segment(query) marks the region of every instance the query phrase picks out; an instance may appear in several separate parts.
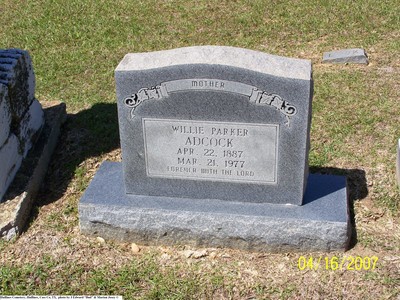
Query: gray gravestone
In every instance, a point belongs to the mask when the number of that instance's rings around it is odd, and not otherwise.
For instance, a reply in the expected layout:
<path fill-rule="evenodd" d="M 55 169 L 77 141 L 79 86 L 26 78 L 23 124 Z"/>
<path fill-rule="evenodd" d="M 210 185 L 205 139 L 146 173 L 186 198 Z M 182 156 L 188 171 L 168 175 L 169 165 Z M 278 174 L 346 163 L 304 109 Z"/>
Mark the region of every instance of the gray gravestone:
<path fill-rule="evenodd" d="M 104 163 L 80 202 L 80 224 L 83 232 L 113 238 L 151 243 L 189 243 L 199 245 L 224 246 L 249 249 L 282 251 L 292 249 L 344 249 L 348 240 L 348 220 L 345 178 L 332 176 L 313 176 L 308 181 L 308 159 L 312 90 L 311 61 L 279 57 L 245 49 L 228 47 L 206 46 L 126 55 L 117 68 L 115 74 L 116 80 L 123 167 L 118 163 Z"/>
<path fill-rule="evenodd" d="M 226 47 L 194 47 L 151 53 L 126 55 L 116 70 L 117 95 L 126 192 L 133 194 L 176 197 L 209 198 L 234 201 L 302 204 L 308 173 L 308 143 L 312 91 L 311 62 L 304 60 L 282 58 L 248 50 Z"/>
<path fill-rule="evenodd" d="M 343 64 L 351 63 L 356 64 L 368 64 L 368 59 L 364 49 L 359 48 L 355 48 L 353 49 L 345 49 L 332 51 L 323 53 L 323 58 L 322 63 Z"/>

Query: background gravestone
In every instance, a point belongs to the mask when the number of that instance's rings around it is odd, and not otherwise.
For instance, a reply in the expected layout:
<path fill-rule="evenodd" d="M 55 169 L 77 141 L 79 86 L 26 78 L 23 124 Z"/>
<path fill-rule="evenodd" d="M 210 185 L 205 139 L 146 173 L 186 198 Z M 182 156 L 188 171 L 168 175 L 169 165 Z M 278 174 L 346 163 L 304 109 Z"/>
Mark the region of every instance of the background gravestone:
<path fill-rule="evenodd" d="M 356 48 L 352 49 L 345 49 L 332 51 L 328 52 L 324 52 L 323 55 L 322 63 L 343 64 L 353 63 L 354 64 L 368 64 L 368 58 L 364 49 L 359 48 Z"/>
<path fill-rule="evenodd" d="M 344 177 L 308 175 L 308 160 L 312 89 L 311 65 L 309 61 L 279 57 L 244 49 L 228 47 L 203 46 L 148 53 L 127 54 L 116 69 L 117 98 L 123 163 L 104 163 L 82 198 L 79 206 L 81 231 L 88 234 L 147 243 L 188 243 L 197 245 L 222 246 L 255 250 L 321 250 L 344 249 L 348 241 L 348 217 L 346 183 Z"/>
<path fill-rule="evenodd" d="M 10 49 L 6 50 L 0 50 L 0 167 L 0 202 L 20 167 L 23 159 L 31 148 L 37 138 L 44 123 L 44 115 L 41 104 L 35 98 L 35 78 L 30 57 L 27 51 L 16 49 Z"/>
<path fill-rule="evenodd" d="M 21 232 L 30 216 L 30 211 L 36 195 L 44 178 L 51 155 L 56 145 L 61 125 L 64 121 L 66 116 L 65 105 L 58 102 L 46 103 L 47 108 L 43 110 L 41 105 L 35 97 L 35 77 L 30 57 L 28 52 L 20 49 L 0 50 L 0 203 L 0 237 L 9 240 Z"/>

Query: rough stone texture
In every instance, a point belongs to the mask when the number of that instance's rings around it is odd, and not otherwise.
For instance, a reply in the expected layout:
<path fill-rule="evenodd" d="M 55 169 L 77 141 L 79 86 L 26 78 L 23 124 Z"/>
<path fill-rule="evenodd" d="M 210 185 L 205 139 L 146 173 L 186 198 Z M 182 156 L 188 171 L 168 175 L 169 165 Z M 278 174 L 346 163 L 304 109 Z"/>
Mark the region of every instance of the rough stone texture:
<path fill-rule="evenodd" d="M 205 199 L 193 199 L 130 195 L 124 193 L 122 165 L 118 163 L 104 162 L 87 189 L 79 204 L 80 228 L 83 233 L 94 236 L 100 235 L 105 238 L 114 240 L 129 241 L 146 244 L 184 244 L 211 247 L 226 247 L 256 251 L 321 251 L 344 250 L 348 245 L 350 236 L 346 184 L 346 178 L 339 176 L 310 174 L 303 206 L 262 203 L 244 203 Z"/>
<path fill-rule="evenodd" d="M 27 109 L 35 98 L 35 79 L 31 59 L 29 53 L 26 51 L 18 49 L 8 49 L 6 50 L 0 50 L 0 83 L 4 84 L 8 87 L 8 91 L 10 102 L 10 106 L 13 122 L 19 122 L 23 117 Z"/>
<path fill-rule="evenodd" d="M 364 49 L 358 48 L 354 48 L 356 49 L 346 49 L 328 52 L 323 53 L 323 58 L 322 62 L 325 63 L 344 64 L 348 63 L 361 64 L 368 64 L 368 59 Z"/>
<path fill-rule="evenodd" d="M 0 149 L 7 139 L 10 133 L 11 121 L 11 116 L 9 106 L 8 94 L 8 90 L 6 86 L 2 84 L 0 84 Z"/>
<path fill-rule="evenodd" d="M 154 69 L 175 66 L 193 64 L 197 65 L 208 64 L 223 65 L 230 66 L 241 69 L 250 69 L 256 72 L 263 73 L 278 77 L 286 77 L 310 81 L 311 75 L 310 61 L 301 59 L 289 58 L 273 55 L 247 49 L 223 46 L 196 46 L 167 50 L 142 53 L 131 53 L 127 54 L 117 67 L 117 71 L 138 71 Z"/>
<path fill-rule="evenodd" d="M 310 128 L 312 89 L 311 62 L 307 60 L 294 59 L 275 56 L 260 52 L 232 47 L 202 46 L 147 53 L 127 54 L 117 68 L 115 73 L 117 92 L 119 121 L 124 171 L 125 189 L 129 194 L 156 196 L 175 197 L 199 199 L 215 199 L 231 201 L 253 202 L 286 203 L 301 205 L 308 177 L 309 132 Z M 278 127 L 276 181 L 260 184 L 242 181 L 219 181 L 211 179 L 181 178 L 168 178 L 161 176 L 149 176 L 149 171 L 146 167 L 145 136 L 143 125 L 144 119 L 173 120 L 212 124 L 242 124 L 242 129 L 248 124 L 258 124 Z M 200 81 L 204 79 L 212 83 L 222 82 L 227 89 L 219 89 L 215 86 L 207 88 L 181 88 L 193 79 Z M 266 156 L 262 148 L 252 151 L 258 155 L 251 155 L 251 159 L 262 161 Z M 162 89 L 165 84 L 165 95 L 161 96 L 154 86 Z M 295 114 L 287 116 L 291 106 L 295 108 Z M 177 149 L 164 148 L 170 153 Z M 256 142 L 257 137 L 253 137 L 252 142 Z M 266 138 L 260 135 L 259 140 Z M 154 151 L 150 147 L 147 151 Z"/>
<path fill-rule="evenodd" d="M 17 137 L 13 134 L 10 134 L 6 142 L 0 149 L 0 167 L 1 165 L 0 172 L 0 202 L 7 189 L 11 183 L 14 177 L 21 165 L 23 157 L 19 150 L 19 142 Z"/>
<path fill-rule="evenodd" d="M 48 103 L 44 110 L 45 120 L 45 124 L 40 136 L 24 161 L 13 182 L 3 200 L 6 202 L 0 203 L 0 236 L 8 240 L 21 232 L 29 218 L 31 207 L 40 186 L 45 176 L 51 156 L 56 146 L 60 132 L 60 128 L 66 117 L 66 111 L 65 104 L 56 102 L 58 103 Z"/>
<path fill-rule="evenodd" d="M 19 138 L 21 153 L 22 151 L 24 158 L 36 140 L 41 128 L 42 128 L 44 121 L 44 113 L 41 104 L 35 99 L 31 104 L 28 111 L 26 112 L 19 125 L 18 140 Z"/>
<path fill-rule="evenodd" d="M 0 202 L 19 167 L 22 159 L 26 156 L 29 150 L 39 135 L 44 122 L 43 112 L 40 103 L 34 98 L 35 86 L 35 78 L 30 57 L 27 51 L 16 49 L 9 49 L 7 50 L 0 50 Z"/>

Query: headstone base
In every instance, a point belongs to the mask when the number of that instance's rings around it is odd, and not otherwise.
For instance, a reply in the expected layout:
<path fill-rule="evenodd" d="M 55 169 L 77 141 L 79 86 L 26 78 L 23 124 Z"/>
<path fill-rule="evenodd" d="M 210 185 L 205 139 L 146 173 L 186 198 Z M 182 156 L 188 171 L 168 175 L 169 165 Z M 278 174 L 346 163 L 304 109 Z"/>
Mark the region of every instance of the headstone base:
<path fill-rule="evenodd" d="M 113 162 L 104 162 L 81 199 L 79 205 L 80 228 L 82 233 L 114 240 L 135 242 L 150 245 L 167 245 L 182 244 L 201 247 L 224 247 L 254 251 L 284 252 L 289 251 L 330 251 L 347 249 L 350 238 L 350 228 L 346 179 L 342 176 L 310 174 L 303 206 L 260 203 L 249 203 L 235 202 L 212 199 L 196 199 L 141 196 L 125 193 L 122 164 Z"/>

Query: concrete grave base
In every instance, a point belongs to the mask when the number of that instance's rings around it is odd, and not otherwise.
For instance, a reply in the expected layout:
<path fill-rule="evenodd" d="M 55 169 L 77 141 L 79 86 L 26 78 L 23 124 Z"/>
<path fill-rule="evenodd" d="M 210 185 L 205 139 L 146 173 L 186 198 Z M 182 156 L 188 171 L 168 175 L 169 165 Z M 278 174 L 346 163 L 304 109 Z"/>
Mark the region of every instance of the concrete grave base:
<path fill-rule="evenodd" d="M 328 175 L 310 175 L 305 198 L 305 204 L 301 206 L 260 203 L 246 203 L 225 201 L 213 199 L 191 199 L 133 195 L 125 193 L 122 164 L 113 162 L 104 162 L 87 189 L 79 204 L 80 226 L 82 233 L 93 236 L 100 236 L 107 239 L 126 241 L 152 245 L 165 245 L 182 244 L 206 247 L 225 247 L 255 251 L 270 251 L 274 252 L 295 251 L 321 251 L 346 250 L 350 239 L 350 229 L 346 183 L 345 177 Z"/>

